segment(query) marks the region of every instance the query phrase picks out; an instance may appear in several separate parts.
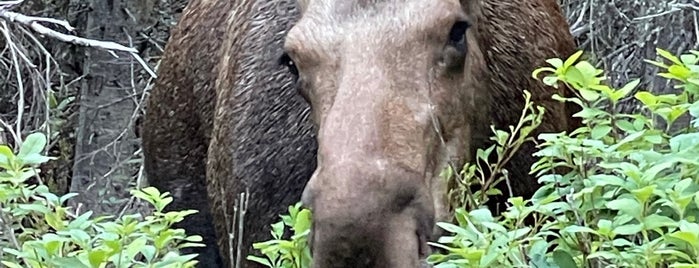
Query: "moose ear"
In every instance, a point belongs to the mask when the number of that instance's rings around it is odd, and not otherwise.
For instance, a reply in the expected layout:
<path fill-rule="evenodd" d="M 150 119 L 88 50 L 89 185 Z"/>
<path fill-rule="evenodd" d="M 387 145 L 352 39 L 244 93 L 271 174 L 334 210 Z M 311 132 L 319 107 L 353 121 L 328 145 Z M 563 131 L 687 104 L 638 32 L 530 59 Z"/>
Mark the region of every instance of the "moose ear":
<path fill-rule="evenodd" d="M 297 0 L 298 7 L 299 7 L 301 12 L 304 13 L 307 8 L 309 4 L 310 1 L 311 3 L 311 0 Z"/>
<path fill-rule="evenodd" d="M 481 9 L 481 0 L 460 0 L 461 5 L 464 11 L 470 18 L 472 23 L 473 23 L 480 17 Z"/>

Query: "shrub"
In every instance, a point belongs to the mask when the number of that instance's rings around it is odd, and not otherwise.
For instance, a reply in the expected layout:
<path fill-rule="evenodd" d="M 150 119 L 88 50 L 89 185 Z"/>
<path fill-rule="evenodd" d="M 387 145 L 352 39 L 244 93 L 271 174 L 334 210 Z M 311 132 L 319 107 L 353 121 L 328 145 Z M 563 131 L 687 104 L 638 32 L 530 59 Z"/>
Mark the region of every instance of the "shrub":
<path fill-rule="evenodd" d="M 556 95 L 554 99 L 577 104 L 582 110 L 574 116 L 581 118 L 584 125 L 570 133 L 546 133 L 539 136 L 542 141 L 536 154 L 541 159 L 531 167 L 543 185 L 531 200 L 514 197 L 509 199 L 510 207 L 500 217 L 494 217 L 486 208 L 466 207 L 456 211 L 457 225 L 446 223 L 438 224 L 451 234 L 432 244 L 445 250 L 445 254 L 434 254 L 427 260 L 438 267 L 484 267 L 492 265 L 506 267 L 699 267 L 699 225 L 697 221 L 699 209 L 699 178 L 697 171 L 699 164 L 698 102 L 699 86 L 699 51 L 677 57 L 658 48 L 658 54 L 671 63 L 647 61 L 667 71 L 658 75 L 676 81 L 678 93 L 657 95 L 647 91 L 639 91 L 634 96 L 642 105 L 647 115 L 614 113 L 616 105 L 637 87 L 639 80 L 635 80 L 617 90 L 604 84 L 603 72 L 585 61 L 576 62 L 582 53 L 577 53 L 566 60 L 552 59 L 547 61 L 552 67 L 539 68 L 533 74 L 548 73 L 542 82 L 555 87 L 561 81 L 574 90 L 576 97 L 566 98 Z M 690 123 L 681 125 L 677 119 L 689 116 Z M 568 168 L 569 172 L 560 175 L 553 171 L 559 168 Z M 527 227 L 522 220 L 529 217 L 536 223 Z M 470 172 L 465 172 L 467 181 L 477 181 Z M 506 150 L 498 144 L 496 150 Z"/>
<path fill-rule="evenodd" d="M 64 206 L 64 202 L 77 194 L 69 194 L 59 197 L 49 192 L 48 188 L 40 183 L 29 183 L 30 179 L 39 180 L 39 170 L 35 166 L 53 159 L 41 154 L 46 144 L 46 138 L 43 134 L 35 133 L 28 136 L 20 147 L 16 155 L 8 145 L 0 145 L 0 250 L 0 264 L 10 267 L 192 267 L 197 263 L 193 259 L 196 255 L 180 255 L 178 250 L 187 247 L 200 246 L 201 236 L 187 236 L 183 229 L 172 229 L 171 226 L 196 211 L 191 210 L 185 211 L 162 212 L 172 200 L 168 193 L 160 193 L 154 187 L 130 191 L 134 196 L 151 204 L 155 209 L 153 215 L 144 217 L 139 214 L 125 215 L 112 220 L 113 217 L 101 217 L 91 218 L 92 211 L 75 216 L 70 208 Z"/>

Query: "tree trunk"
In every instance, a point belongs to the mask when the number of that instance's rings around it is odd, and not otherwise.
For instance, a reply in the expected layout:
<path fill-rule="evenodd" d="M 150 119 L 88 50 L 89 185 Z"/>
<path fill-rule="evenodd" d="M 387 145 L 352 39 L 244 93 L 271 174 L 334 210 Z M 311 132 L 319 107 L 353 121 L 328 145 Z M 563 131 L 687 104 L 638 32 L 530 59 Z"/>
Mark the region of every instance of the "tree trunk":
<path fill-rule="evenodd" d="M 698 31 L 699 3 L 695 0 L 559 0 L 567 17 L 573 33 L 579 43 L 581 49 L 593 56 L 598 68 L 603 67 L 612 86 L 619 87 L 636 78 L 642 78 L 642 83 L 636 90 L 650 90 L 657 93 L 674 91 L 668 84 L 668 80 L 657 76 L 658 68 L 645 62 L 645 59 L 657 60 L 655 48 L 661 48 L 675 54 L 687 53 L 689 49 L 699 49 Z M 617 109 L 619 112 L 634 113 L 639 112 L 639 107 L 631 94 Z"/>
<path fill-rule="evenodd" d="M 79 96 L 79 116 L 76 132 L 75 158 L 70 191 L 81 194 L 72 200 L 72 206 L 82 205 L 81 211 L 92 210 L 98 215 L 105 213 L 114 213 L 127 201 L 129 185 L 132 177 L 137 174 L 140 161 L 135 161 L 139 144 L 136 139 L 133 126 L 138 114 L 137 106 L 142 102 L 144 91 L 138 77 L 142 70 L 129 54 L 119 53 L 119 59 L 102 50 L 79 47 L 75 53 L 84 57 L 77 59 L 77 66 L 85 76 L 80 85 Z M 116 42 L 128 46 L 139 48 L 138 44 L 133 44 L 131 40 L 135 40 L 141 30 L 152 23 L 151 14 L 155 0 L 140 0 L 136 1 L 124 0 L 71 0 L 69 13 L 73 14 L 78 34 L 86 38 Z"/>

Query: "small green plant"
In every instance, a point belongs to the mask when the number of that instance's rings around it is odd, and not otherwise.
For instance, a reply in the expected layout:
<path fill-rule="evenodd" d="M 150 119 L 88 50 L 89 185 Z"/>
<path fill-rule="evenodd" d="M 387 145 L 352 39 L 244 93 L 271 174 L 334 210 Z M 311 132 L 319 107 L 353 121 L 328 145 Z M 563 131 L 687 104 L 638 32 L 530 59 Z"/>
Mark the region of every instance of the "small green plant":
<path fill-rule="evenodd" d="M 509 127 L 509 132 L 492 128 L 494 144 L 486 149 L 478 149 L 476 163 L 465 163 L 458 176 L 452 177 L 453 172 L 450 167 L 443 175 L 456 182 L 450 192 L 451 204 L 456 207 L 454 217 L 456 224 L 441 222 L 436 225 L 452 234 L 440 238 L 437 242 L 428 244 L 446 252 L 433 254 L 427 258 L 427 262 L 441 268 L 452 267 L 486 267 L 492 265 L 507 267 L 528 267 L 529 256 L 544 256 L 547 249 L 546 236 L 536 234 L 537 227 L 525 226 L 524 219 L 536 212 L 531 208 L 526 207 L 526 202 L 521 197 L 509 198 L 509 208 L 500 217 L 496 217 L 485 205 L 491 195 L 502 194 L 495 186 L 501 183 L 510 183 L 505 165 L 524 143 L 532 140 L 530 134 L 541 124 L 544 114 L 544 108 L 532 104 L 530 92 L 524 91 L 525 104 L 520 120 L 517 125 Z M 480 187 L 478 191 L 470 193 L 473 185 Z M 494 151 L 496 157 L 493 163 L 489 162 Z M 537 226 L 543 224 L 537 219 Z"/>
<path fill-rule="evenodd" d="M 504 167 L 517 152 L 522 145 L 533 140 L 530 135 L 542 122 L 545 111 L 543 107 L 534 105 L 531 101 L 531 95 L 529 91 L 524 91 L 525 106 L 517 124 L 509 127 L 508 131 L 497 129 L 491 126 L 493 134 L 490 138 L 495 144 L 485 149 L 477 148 L 475 163 L 466 163 L 455 177 L 454 169 L 450 166 L 440 175 L 451 181 L 449 194 L 450 200 L 450 205 L 454 207 L 471 208 L 476 209 L 487 203 L 491 196 L 504 194 L 494 186 L 504 182 L 509 184 L 508 172 Z M 494 163 L 490 163 L 493 153 L 495 153 Z M 478 190 L 471 192 L 472 186 L 477 186 Z M 513 195 L 509 186 L 510 190 L 509 195 Z"/>
<path fill-rule="evenodd" d="M 289 214 L 281 216 L 282 220 L 272 225 L 272 240 L 252 244 L 254 248 L 261 251 L 265 258 L 252 255 L 248 256 L 247 259 L 264 265 L 273 268 L 307 268 L 311 267 L 311 254 L 308 245 L 308 234 L 310 233 L 311 221 L 311 214 L 310 210 L 301 208 L 301 202 L 289 207 Z M 289 227 L 293 233 L 289 240 L 284 240 L 285 227 Z"/>
<path fill-rule="evenodd" d="M 43 134 L 35 133 L 28 136 L 21 145 L 16 155 L 8 145 L 0 145 L 0 250 L 0 263 L 4 266 L 13 268 L 20 267 L 195 267 L 194 254 L 180 255 L 178 250 L 187 247 L 200 246 L 201 236 L 187 236 L 183 229 L 171 229 L 172 225 L 182 220 L 188 215 L 197 212 L 192 210 L 184 211 L 162 212 L 172 200 L 168 193 L 161 194 L 154 187 L 130 191 L 134 196 L 151 204 L 155 207 L 154 215 L 143 218 L 140 214 L 126 215 L 112 221 L 107 217 L 90 218 L 93 214 L 89 211 L 80 215 L 73 215 L 71 209 L 64 206 L 65 202 L 76 194 L 69 194 L 59 197 L 51 193 L 44 184 L 27 182 L 33 178 L 39 181 L 39 169 L 35 167 L 52 159 L 41 153 L 46 145 L 46 138 Z"/>
<path fill-rule="evenodd" d="M 617 105 L 626 99 L 639 84 L 638 79 L 616 90 L 604 84 L 603 72 L 585 61 L 578 62 L 581 51 L 564 60 L 551 58 L 547 61 L 552 67 L 539 68 L 532 74 L 549 73 L 542 81 L 555 88 L 561 82 L 572 88 L 576 96 L 571 98 L 554 95 L 555 100 L 576 103 L 582 109 L 574 116 L 581 118 L 584 125 L 570 133 L 546 133 L 539 136 L 542 141 L 536 154 L 540 159 L 531 169 L 543 185 L 530 201 L 515 196 L 508 201 L 512 205 L 501 215 L 495 218 L 487 209 L 456 210 L 457 224 L 438 224 L 450 233 L 434 244 L 447 252 L 434 254 L 427 259 L 437 267 L 632 267 L 699 267 L 699 169 L 699 135 L 697 131 L 699 111 L 699 51 L 677 57 L 658 48 L 658 54 L 670 63 L 647 61 L 665 70 L 659 75 L 675 81 L 678 93 L 657 95 L 647 91 L 639 91 L 633 97 L 642 104 L 645 114 L 626 114 L 614 112 Z M 534 224 L 522 225 L 524 217 L 534 218 Z M 562 167 L 569 172 L 562 174 L 555 173 Z M 682 117 L 689 118 L 689 123 L 683 123 Z"/>

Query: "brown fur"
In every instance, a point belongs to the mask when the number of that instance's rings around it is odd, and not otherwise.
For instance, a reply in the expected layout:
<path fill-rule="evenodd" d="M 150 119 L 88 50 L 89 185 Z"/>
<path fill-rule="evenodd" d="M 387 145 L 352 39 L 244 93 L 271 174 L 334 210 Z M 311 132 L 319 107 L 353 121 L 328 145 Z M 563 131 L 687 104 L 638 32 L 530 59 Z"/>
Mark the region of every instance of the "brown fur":
<path fill-rule="evenodd" d="M 170 39 L 159 72 L 159 78 L 150 96 L 143 136 L 146 171 L 151 184 L 176 196 L 171 209 L 195 208 L 201 211 L 199 216 L 190 216 L 181 226 L 203 236 L 210 250 L 220 249 L 222 260 L 211 251 L 199 251 L 203 267 L 228 266 L 228 253 L 237 251 L 228 247 L 228 233 L 235 233 L 230 222 L 237 193 L 248 189 L 252 195 L 245 219 L 242 256 L 251 253 L 251 243 L 268 239 L 270 226 L 287 207 L 298 200 L 316 164 L 316 138 L 312 121 L 318 126 L 320 168 L 309 185 L 303 200 L 314 209 L 314 256 L 319 267 L 363 267 L 415 267 L 413 253 L 427 253 L 423 243 L 415 243 L 416 236 L 405 230 L 416 230 L 420 242 L 426 240 L 435 220 L 445 219 L 447 211 L 441 195 L 445 186 L 433 178 L 444 165 L 447 152 L 459 163 L 470 160 L 468 152 L 488 145 L 489 123 L 501 128 L 514 123 L 522 109 L 522 89 L 531 90 L 534 101 L 547 107 L 546 119 L 539 130 L 546 132 L 570 129 L 570 110 L 549 98 L 554 91 L 531 78 L 531 71 L 550 57 L 567 57 L 576 48 L 555 0 L 502 1 L 498 0 L 461 0 L 472 28 L 467 32 L 468 50 L 463 76 L 429 78 L 416 71 L 431 65 L 430 57 L 416 41 L 407 46 L 392 47 L 407 39 L 434 40 L 450 27 L 449 8 L 441 9 L 445 16 L 432 15 L 444 22 L 423 25 L 433 28 L 394 35 L 394 40 L 384 40 L 382 35 L 372 36 L 372 24 L 362 24 L 354 43 L 347 43 L 349 36 L 332 34 L 347 16 L 357 15 L 357 7 L 373 10 L 371 6 L 392 1 L 345 0 L 336 5 L 332 12 L 307 14 L 306 20 L 329 20 L 315 37 L 340 37 L 336 40 L 304 39 L 300 32 L 285 39 L 288 31 L 298 18 L 298 8 L 293 0 L 266 1 L 244 0 L 191 0 Z M 297 94 L 292 75 L 277 62 L 286 41 L 287 49 L 306 49 L 303 55 L 325 54 L 293 59 L 299 63 L 302 75 L 319 78 L 317 86 L 328 90 L 304 91 L 314 107 L 311 119 L 307 103 Z M 403 91 L 387 92 L 392 87 L 421 90 L 428 81 L 437 89 L 430 95 L 447 144 L 443 147 L 426 114 L 415 113 L 423 106 L 405 100 L 419 98 Z M 535 183 L 527 174 L 533 150 L 531 144 L 513 159 L 509 168 L 516 194 L 529 196 L 536 190 Z M 336 42 L 350 46 L 342 48 L 325 43 L 323 52 L 312 42 Z M 300 1 L 303 11 L 319 12 L 323 9 L 303 9 L 317 0 Z M 308 67 L 314 59 L 321 69 L 315 77 Z M 345 95 L 355 91 L 376 90 L 376 95 Z M 430 0 L 437 4 L 453 5 L 456 0 Z M 372 39 L 388 47 L 371 46 Z M 329 102 L 328 98 L 346 98 L 340 102 Z M 293 38 L 301 38 L 302 44 L 294 45 Z M 332 61 L 340 56 L 349 62 Z M 353 117 L 359 111 L 368 117 Z M 387 71 L 368 73 L 373 68 Z M 420 138 L 410 133 L 426 133 Z M 332 80 L 345 75 L 347 80 Z"/>
<path fill-rule="evenodd" d="M 228 249 L 228 233 L 239 236 L 232 226 L 234 205 L 238 194 L 248 189 L 250 193 L 248 210 L 245 216 L 242 259 L 252 252 L 252 244 L 269 238 L 270 224 L 277 221 L 286 208 L 300 199 L 301 191 L 315 167 L 315 142 L 311 124 L 308 119 L 308 105 L 296 94 L 291 77 L 285 68 L 277 63 L 285 33 L 296 16 L 294 0 L 264 1 L 240 1 L 192 0 L 186 8 L 168 43 L 159 71 L 159 77 L 149 99 L 147 115 L 144 121 L 143 142 L 146 172 L 150 183 L 163 191 L 174 192 L 175 198 L 169 209 L 197 209 L 201 213 L 187 217 L 180 226 L 192 233 L 203 235 L 208 250 L 194 250 L 200 255 L 201 267 L 228 266 L 230 252 L 237 253 L 237 248 Z M 208 207 L 210 199 L 213 205 L 210 214 Z M 212 190 L 207 200 L 207 187 Z M 217 244 L 221 253 L 219 258 Z"/>
<path fill-rule="evenodd" d="M 216 79 L 217 62 L 213 60 L 221 45 L 220 39 L 225 29 L 213 27 L 211 32 L 198 29 L 198 25 L 214 25 L 221 24 L 225 17 L 208 11 L 214 3 L 220 8 L 230 9 L 232 5 L 230 1 L 193 0 L 184 11 L 177 27 L 173 29 L 170 40 L 166 47 L 162 64 L 159 69 L 159 77 L 149 97 L 142 135 L 144 154 L 144 165 L 149 183 L 163 191 L 170 191 L 174 196 L 174 202 L 166 209 L 173 210 L 195 209 L 200 211 L 198 215 L 188 217 L 179 227 L 187 228 L 187 233 L 201 235 L 208 247 L 193 251 L 211 257 L 200 261 L 204 267 L 215 267 L 220 263 L 216 246 L 212 242 L 215 237 L 206 194 L 206 183 L 205 162 L 213 121 L 213 84 Z M 200 40 L 218 40 L 218 42 L 204 42 Z"/>

